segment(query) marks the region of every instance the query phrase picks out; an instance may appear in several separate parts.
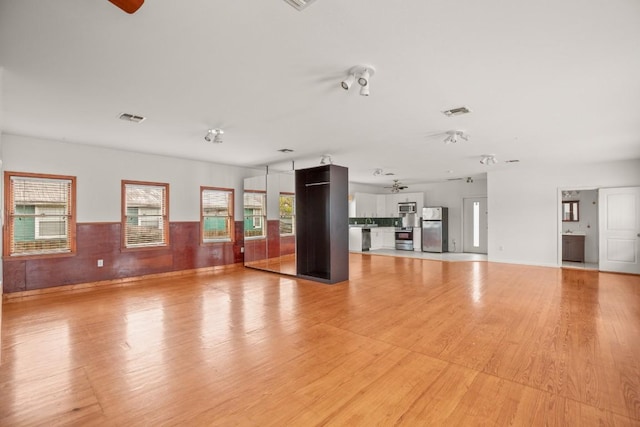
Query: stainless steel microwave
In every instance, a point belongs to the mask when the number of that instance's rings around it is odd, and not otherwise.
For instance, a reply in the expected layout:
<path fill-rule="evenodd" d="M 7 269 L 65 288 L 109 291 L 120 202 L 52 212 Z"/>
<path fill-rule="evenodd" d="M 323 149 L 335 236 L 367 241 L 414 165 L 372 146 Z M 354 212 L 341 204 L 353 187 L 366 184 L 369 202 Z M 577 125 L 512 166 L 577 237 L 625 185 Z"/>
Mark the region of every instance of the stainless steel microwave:
<path fill-rule="evenodd" d="M 402 203 L 398 203 L 398 213 L 401 214 L 407 214 L 416 213 L 417 211 L 417 203 L 415 202 L 400 202 Z"/>

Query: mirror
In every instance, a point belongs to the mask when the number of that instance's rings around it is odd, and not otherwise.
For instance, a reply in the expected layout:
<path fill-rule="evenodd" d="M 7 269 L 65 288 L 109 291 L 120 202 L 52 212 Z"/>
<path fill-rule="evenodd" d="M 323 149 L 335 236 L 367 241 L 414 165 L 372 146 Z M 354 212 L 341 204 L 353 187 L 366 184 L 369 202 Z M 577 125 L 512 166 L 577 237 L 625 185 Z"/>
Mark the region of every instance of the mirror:
<path fill-rule="evenodd" d="M 244 180 L 243 207 L 244 249 L 244 265 L 249 267 L 260 268 L 265 262 L 267 258 L 266 207 L 266 176 L 249 177 Z"/>
<path fill-rule="evenodd" d="M 294 171 L 273 173 L 245 179 L 244 200 L 245 252 L 245 266 L 290 275 L 296 275 L 295 240 L 295 176 Z"/>
<path fill-rule="evenodd" d="M 579 201 L 562 201 L 562 222 L 575 222 L 579 221 Z"/>

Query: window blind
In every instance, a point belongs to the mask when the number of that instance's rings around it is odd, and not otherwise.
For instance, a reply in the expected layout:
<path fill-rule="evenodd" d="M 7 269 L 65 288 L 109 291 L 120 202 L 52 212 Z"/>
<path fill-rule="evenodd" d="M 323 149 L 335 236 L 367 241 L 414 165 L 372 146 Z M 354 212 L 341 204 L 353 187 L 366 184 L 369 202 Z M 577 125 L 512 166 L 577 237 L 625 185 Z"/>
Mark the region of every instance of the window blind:
<path fill-rule="evenodd" d="M 124 230 L 125 247 L 131 247 L 163 246 L 167 244 L 168 237 L 167 194 L 167 185 L 138 184 L 124 183 L 124 199 L 125 203 L 124 210 Z"/>
<path fill-rule="evenodd" d="M 72 248 L 72 228 L 75 224 L 72 217 L 72 207 L 73 181 L 69 179 L 60 179 L 17 176 L 11 176 L 9 188 L 10 205 L 8 222 L 10 227 L 9 238 L 10 255 L 23 255 L 70 252 Z"/>

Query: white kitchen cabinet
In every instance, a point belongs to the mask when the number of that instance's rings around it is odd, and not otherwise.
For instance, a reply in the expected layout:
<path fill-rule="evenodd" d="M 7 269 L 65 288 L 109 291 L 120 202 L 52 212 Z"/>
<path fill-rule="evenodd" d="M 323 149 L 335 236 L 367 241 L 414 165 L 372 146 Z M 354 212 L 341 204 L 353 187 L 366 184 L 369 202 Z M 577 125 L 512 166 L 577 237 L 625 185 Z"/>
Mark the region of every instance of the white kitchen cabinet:
<path fill-rule="evenodd" d="M 424 204 L 424 193 L 404 193 L 400 192 L 402 193 L 384 195 L 385 200 L 384 201 L 384 217 L 398 217 L 398 203 L 409 202 L 415 202 L 417 207 L 417 215 L 421 216 L 422 212 L 422 208 Z"/>
<path fill-rule="evenodd" d="M 356 192 L 354 198 L 355 196 L 356 217 L 367 217 L 371 218 L 377 216 L 377 195 L 373 194 L 366 193 L 362 193 Z"/>
<path fill-rule="evenodd" d="M 382 236 L 382 247 L 386 249 L 395 249 L 395 227 L 380 227 L 379 230 L 381 230 Z"/>
<path fill-rule="evenodd" d="M 398 217 L 398 208 L 399 194 L 390 194 L 385 196 L 385 210 L 384 217 Z"/>
<path fill-rule="evenodd" d="M 358 227 L 349 227 L 349 251 L 362 251 L 362 229 Z"/>
<path fill-rule="evenodd" d="M 378 194 L 377 196 L 376 194 L 376 208 L 377 216 L 380 217 L 386 217 L 385 211 L 386 209 L 386 195 L 382 194 Z"/>
<path fill-rule="evenodd" d="M 353 203 L 355 206 L 355 211 L 352 207 L 350 211 L 350 216 L 370 218 L 377 217 L 398 217 L 398 203 L 405 202 L 416 202 L 417 206 L 417 215 L 421 216 L 424 199 L 424 193 L 408 193 L 376 194 L 355 192 Z"/>
<path fill-rule="evenodd" d="M 383 228 L 377 227 L 379 228 L 371 228 L 371 250 L 380 249 L 383 247 L 383 234 L 381 230 Z"/>

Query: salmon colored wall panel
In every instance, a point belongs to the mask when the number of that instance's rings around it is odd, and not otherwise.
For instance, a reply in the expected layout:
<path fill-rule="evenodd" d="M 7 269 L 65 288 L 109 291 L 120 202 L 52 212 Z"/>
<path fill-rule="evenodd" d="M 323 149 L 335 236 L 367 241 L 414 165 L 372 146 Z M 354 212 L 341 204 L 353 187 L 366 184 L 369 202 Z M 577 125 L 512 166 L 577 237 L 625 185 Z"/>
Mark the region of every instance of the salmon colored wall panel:
<path fill-rule="evenodd" d="M 12 260 L 11 262 L 3 261 L 3 286 L 5 294 L 6 293 L 24 291 L 26 290 L 26 278 L 25 274 L 26 264 L 26 260 Z"/>
<path fill-rule="evenodd" d="M 268 258 L 276 258 L 281 255 L 280 250 L 280 220 L 267 220 L 267 235 L 268 243 L 267 247 L 268 251 Z"/>
<path fill-rule="evenodd" d="M 295 236 L 283 236 L 281 237 L 280 238 L 280 254 L 283 255 L 287 255 L 295 253 L 295 245 L 296 243 Z"/>
<path fill-rule="evenodd" d="M 102 281 L 160 273 L 240 263 L 243 259 L 241 248 L 243 244 L 242 221 L 236 224 L 236 241 L 207 244 L 200 244 L 200 222 L 178 222 L 170 224 L 170 238 L 168 247 L 136 250 L 121 250 L 121 223 L 85 223 L 77 225 L 77 253 L 73 256 L 27 259 L 4 259 L 3 264 L 3 286 L 6 293 L 46 288 L 65 285 Z M 97 267 L 98 260 L 102 260 L 104 267 Z"/>

